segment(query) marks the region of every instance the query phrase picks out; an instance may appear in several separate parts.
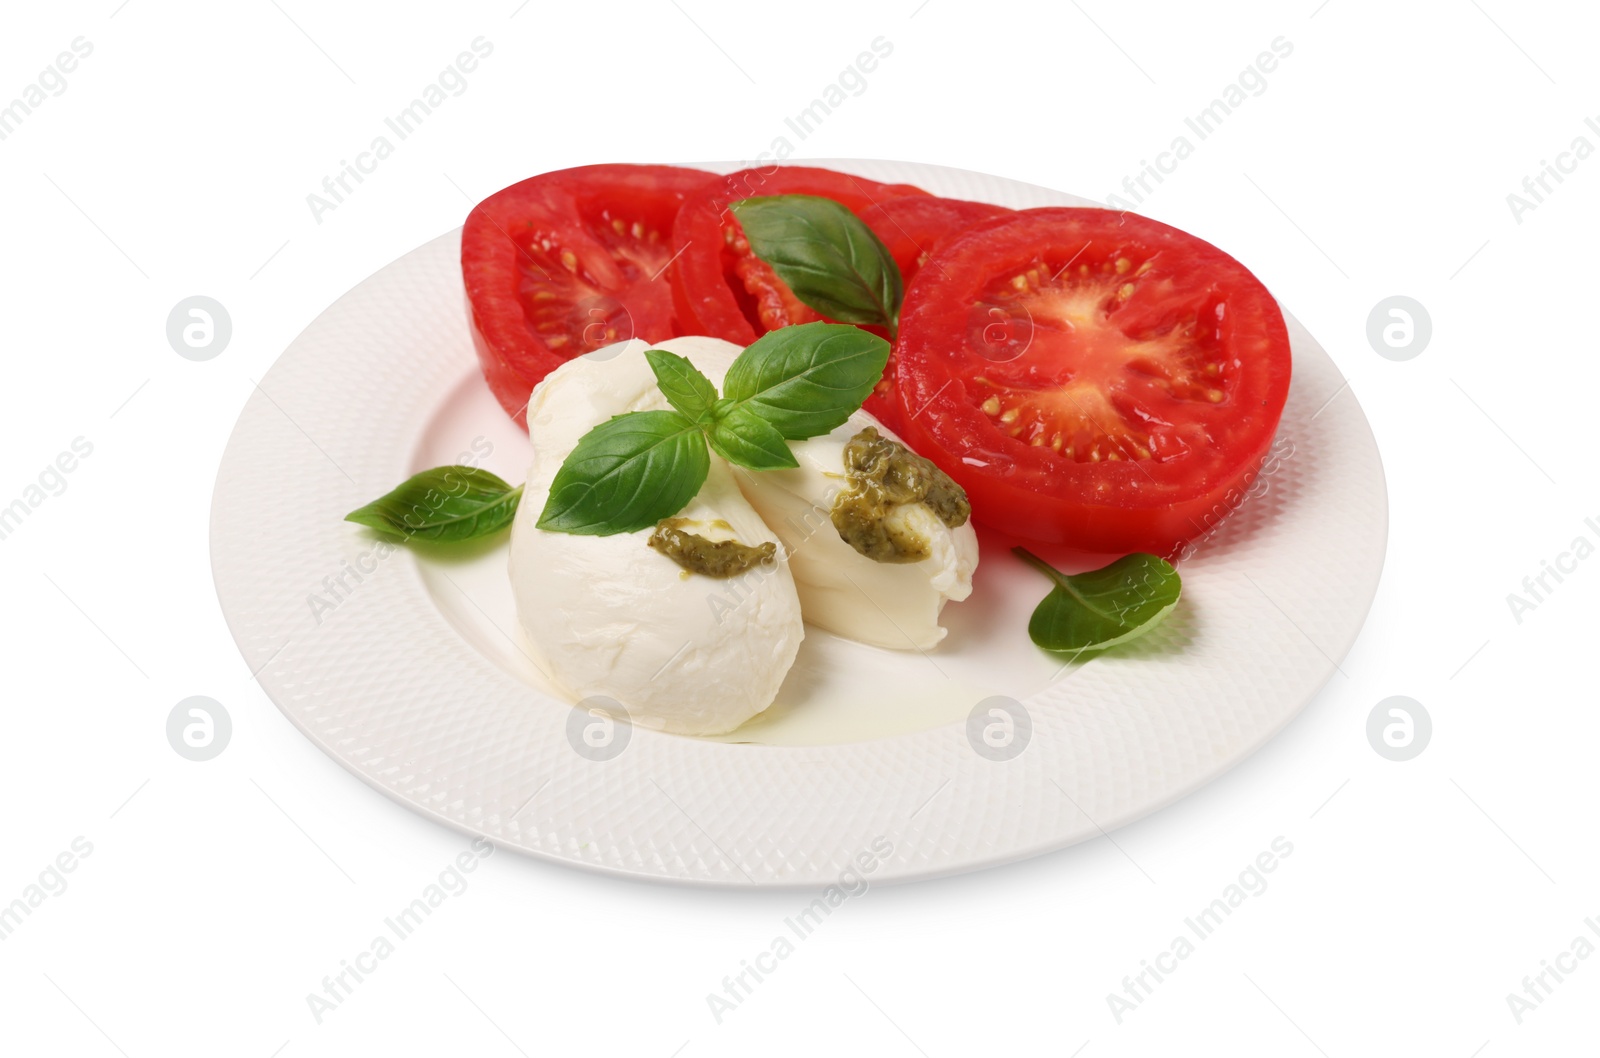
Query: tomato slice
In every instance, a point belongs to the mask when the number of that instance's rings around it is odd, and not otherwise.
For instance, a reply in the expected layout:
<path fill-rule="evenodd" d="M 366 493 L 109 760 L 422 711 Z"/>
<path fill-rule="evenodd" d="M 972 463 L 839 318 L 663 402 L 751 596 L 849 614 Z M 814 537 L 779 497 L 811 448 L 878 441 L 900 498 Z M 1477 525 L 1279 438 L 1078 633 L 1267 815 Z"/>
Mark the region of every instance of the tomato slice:
<path fill-rule="evenodd" d="M 514 184 L 479 203 L 467 218 L 462 235 L 462 266 L 480 363 L 490 387 L 505 410 L 525 427 L 525 407 L 533 386 L 559 364 L 610 343 L 635 337 L 654 342 L 682 333 L 674 318 L 671 290 L 664 273 L 672 257 L 671 229 L 681 203 L 714 176 L 702 171 L 676 167 L 615 164 L 587 166 L 548 173 Z"/>
<path fill-rule="evenodd" d="M 876 203 L 861 212 L 860 217 L 884 243 L 899 267 L 903 281 L 908 284 L 930 256 L 958 235 L 976 224 L 1013 211 L 1005 207 L 990 204 L 929 196 L 909 196 Z M 897 365 L 892 351 L 882 379 L 863 407 L 892 430 L 899 430 L 899 404 L 894 394 Z"/>
<path fill-rule="evenodd" d="M 1014 212 L 1006 207 L 991 204 L 930 196 L 910 196 L 876 203 L 859 213 L 861 219 L 879 236 L 899 266 L 903 281 L 908 284 L 929 258 L 957 235 L 981 221 Z"/>
<path fill-rule="evenodd" d="M 797 166 L 743 170 L 705 184 L 685 202 L 673 227 L 672 245 L 681 252 L 669 271 L 677 315 L 686 333 L 708 335 L 746 346 L 768 331 L 792 324 L 816 321 L 822 317 L 800 302 L 764 262 L 754 255 L 728 205 L 748 197 L 787 194 L 817 195 L 834 199 L 858 214 L 875 203 L 906 196 L 924 196 L 928 193 L 912 186 L 887 184 L 826 169 Z"/>
<path fill-rule="evenodd" d="M 908 290 L 897 346 L 900 427 L 908 442 L 966 488 L 977 520 L 1025 538 L 1102 552 L 1146 551 L 1169 557 L 1235 507 L 1264 461 L 1287 397 L 1292 364 L 1286 326 L 1274 298 L 1244 266 L 1211 244 L 1159 222 L 1107 209 L 1030 209 L 971 229 L 930 258 Z"/>

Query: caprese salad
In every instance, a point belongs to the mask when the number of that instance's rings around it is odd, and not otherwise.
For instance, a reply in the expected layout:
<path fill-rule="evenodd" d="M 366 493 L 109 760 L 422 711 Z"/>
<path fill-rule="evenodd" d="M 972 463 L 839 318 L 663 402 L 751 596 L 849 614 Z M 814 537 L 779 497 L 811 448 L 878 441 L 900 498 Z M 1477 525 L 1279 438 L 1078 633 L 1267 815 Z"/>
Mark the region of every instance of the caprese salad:
<path fill-rule="evenodd" d="M 1112 647 L 1152 628 L 1178 601 L 1177 556 L 1245 491 L 1265 460 L 1289 392 L 1289 336 L 1276 302 L 1245 266 L 1203 240 L 1137 215 L 1090 208 L 1005 209 L 818 168 L 777 166 L 722 175 L 671 166 L 597 165 L 540 175 L 495 193 L 472 210 L 462 232 L 462 267 L 473 336 L 485 379 L 506 412 L 527 428 L 535 453 L 524 483 L 460 465 L 422 472 L 347 518 L 403 539 L 465 540 L 510 528 L 510 577 L 521 623 L 541 668 L 576 702 L 600 695 L 619 703 L 634 722 L 677 733 L 708 736 L 733 730 L 772 703 L 809 624 L 881 649 L 936 650 L 944 604 L 968 597 L 980 556 L 974 522 L 1021 539 L 1125 556 L 1095 571 L 1068 576 L 1020 546 L 1013 551 L 1051 585 L 1028 627 L 1040 648 L 1070 655 Z"/>

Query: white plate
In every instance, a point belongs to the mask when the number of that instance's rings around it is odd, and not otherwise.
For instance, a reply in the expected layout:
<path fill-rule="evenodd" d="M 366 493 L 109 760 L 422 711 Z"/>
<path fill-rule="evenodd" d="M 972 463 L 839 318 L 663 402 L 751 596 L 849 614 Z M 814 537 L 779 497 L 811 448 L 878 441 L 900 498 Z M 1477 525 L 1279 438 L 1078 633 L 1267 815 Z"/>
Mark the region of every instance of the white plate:
<path fill-rule="evenodd" d="M 575 750 L 568 719 L 593 722 L 548 689 L 524 653 L 505 571 L 504 540 L 445 554 L 385 548 L 341 517 L 418 470 L 493 449 L 477 463 L 513 481 L 523 478 L 529 447 L 481 382 L 467 328 L 455 232 L 432 241 L 380 271 L 333 304 L 287 349 L 245 405 L 220 467 L 212 511 L 213 568 L 224 612 L 248 664 L 272 699 L 319 747 L 368 783 L 428 817 L 536 856 L 596 870 L 680 882 L 793 886 L 831 883 L 860 859 L 878 881 L 928 877 L 1016 860 L 1094 837 L 1177 799 L 1238 762 L 1285 725 L 1316 694 L 1353 643 L 1376 589 L 1386 543 L 1387 506 L 1381 463 L 1363 414 L 1328 355 L 1290 318 L 1295 374 L 1278 441 L 1287 454 L 1253 497 L 1183 565 L 1184 599 L 1156 633 L 1104 656 L 1065 667 L 1027 642 L 1026 619 L 1049 585 L 1010 557 L 999 534 L 985 533 L 974 597 L 946 609 L 950 638 L 929 655 L 864 648 L 811 628 L 777 705 L 729 738 L 712 741 L 620 728 L 628 743 L 608 761 Z M 820 164 L 945 195 L 1020 207 L 1093 204 L 1058 192 L 982 174 L 905 162 L 841 161 Z M 970 725 L 968 715 L 993 695 L 1017 700 L 1026 714 L 1006 751 L 981 752 L 988 705 Z"/>

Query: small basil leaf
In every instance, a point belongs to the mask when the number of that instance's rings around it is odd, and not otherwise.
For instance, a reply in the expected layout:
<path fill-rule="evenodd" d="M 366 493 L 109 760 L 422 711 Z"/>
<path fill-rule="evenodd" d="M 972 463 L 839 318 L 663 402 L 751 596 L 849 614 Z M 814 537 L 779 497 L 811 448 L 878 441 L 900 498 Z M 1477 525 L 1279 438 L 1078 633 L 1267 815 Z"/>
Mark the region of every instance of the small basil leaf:
<path fill-rule="evenodd" d="M 378 499 L 347 514 L 345 520 L 405 538 L 441 542 L 460 542 L 493 533 L 509 525 L 519 505 L 523 486 L 512 486 L 491 472 L 471 467 L 455 465 L 421 471 Z"/>
<path fill-rule="evenodd" d="M 737 357 L 724 379 L 724 396 L 755 412 L 791 441 L 825 434 L 842 424 L 859 408 L 881 377 L 890 352 L 889 342 L 863 329 L 843 324 L 811 323 L 781 328 L 761 336 Z"/>
<path fill-rule="evenodd" d="M 645 351 L 645 356 L 656 377 L 659 388 L 671 406 L 694 422 L 701 422 L 707 418 L 712 406 L 718 399 L 714 384 L 685 358 L 666 350 L 651 349 Z"/>
<path fill-rule="evenodd" d="M 1136 553 L 1124 557 L 1100 569 L 1067 576 L 1019 546 L 1013 552 L 1049 577 L 1056 585 L 1035 610 L 1029 622 L 1029 637 L 1039 646 L 1050 651 L 1076 651 L 1099 650 L 1132 640 L 1154 628 L 1178 603 L 1182 583 L 1176 570 L 1166 561 L 1152 554 Z"/>
<path fill-rule="evenodd" d="M 709 454 L 699 425 L 675 411 L 643 411 L 617 416 L 587 432 L 568 456 L 552 481 L 549 497 L 536 525 L 541 529 L 583 535 L 610 535 L 641 530 L 681 511 L 699 491 L 709 472 Z"/>
<path fill-rule="evenodd" d="M 731 204 L 753 252 L 770 266 L 802 302 L 831 319 L 847 323 L 883 325 L 894 334 L 903 295 L 902 277 L 892 256 L 871 229 L 843 205 L 831 199 L 807 195 L 752 197 Z"/>
<path fill-rule="evenodd" d="M 711 448 L 728 462 L 755 470 L 793 469 L 799 465 L 783 436 L 748 405 L 737 405 L 723 417 L 715 421 L 707 435 Z"/>

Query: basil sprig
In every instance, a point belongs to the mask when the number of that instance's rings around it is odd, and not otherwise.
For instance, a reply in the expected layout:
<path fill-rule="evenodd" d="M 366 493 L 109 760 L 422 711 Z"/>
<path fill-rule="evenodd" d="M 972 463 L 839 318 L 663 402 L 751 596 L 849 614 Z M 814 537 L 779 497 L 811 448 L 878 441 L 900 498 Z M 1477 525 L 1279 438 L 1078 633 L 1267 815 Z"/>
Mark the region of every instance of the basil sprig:
<path fill-rule="evenodd" d="M 842 424 L 860 407 L 883 372 L 890 351 L 887 341 L 853 326 L 813 322 L 768 333 L 746 348 L 729 368 L 725 395 L 720 398 L 713 383 L 686 358 L 659 348 L 644 353 L 671 410 L 633 411 L 599 424 L 582 437 L 557 472 L 537 524 L 540 529 L 579 535 L 611 535 L 641 530 L 681 511 L 697 494 L 709 474 L 711 450 L 729 462 L 757 471 L 798 467 L 787 441 L 822 435 Z M 346 519 L 402 538 L 456 543 L 497 532 L 510 524 L 524 492 L 490 473 L 461 465 L 422 471 L 382 497 L 350 513 Z"/>
<path fill-rule="evenodd" d="M 725 415 L 715 420 L 705 437 L 713 450 L 728 462 L 756 470 L 796 468 L 798 463 L 788 447 L 784 434 L 760 415 L 757 409 L 749 405 L 729 406 Z"/>
<path fill-rule="evenodd" d="M 638 531 L 682 510 L 705 483 L 710 464 L 708 448 L 729 462 L 757 471 L 798 466 L 786 442 L 824 434 L 844 423 L 862 404 L 883 372 L 889 353 L 889 343 L 867 331 L 841 324 L 811 323 L 768 332 L 744 350 L 729 368 L 721 399 L 710 381 L 685 358 L 656 349 L 646 354 L 660 388 L 675 411 L 631 412 L 611 419 L 588 432 L 558 470 L 537 524 L 541 529 L 583 535 L 609 535 Z"/>
<path fill-rule="evenodd" d="M 380 498 L 349 513 L 345 520 L 370 527 L 385 534 L 411 539 L 448 543 L 462 541 L 493 533 L 509 525 L 519 503 L 524 486 L 512 486 L 489 471 L 458 465 L 423 470 Z"/>
<path fill-rule="evenodd" d="M 847 208 L 832 199 L 807 195 L 753 196 L 730 205 L 755 255 L 766 263 L 803 303 L 831 319 L 853 324 L 882 325 L 894 337 L 903 297 L 903 280 L 896 262 L 876 234 Z"/>
<path fill-rule="evenodd" d="M 1157 556 L 1143 553 L 1130 554 L 1098 570 L 1067 576 L 1024 548 L 1015 547 L 1012 552 L 1047 576 L 1055 586 L 1033 612 L 1029 624 L 1030 639 L 1046 650 L 1080 652 L 1098 650 L 1124 643 L 1150 631 L 1178 604 L 1182 581 L 1172 565 Z"/>

